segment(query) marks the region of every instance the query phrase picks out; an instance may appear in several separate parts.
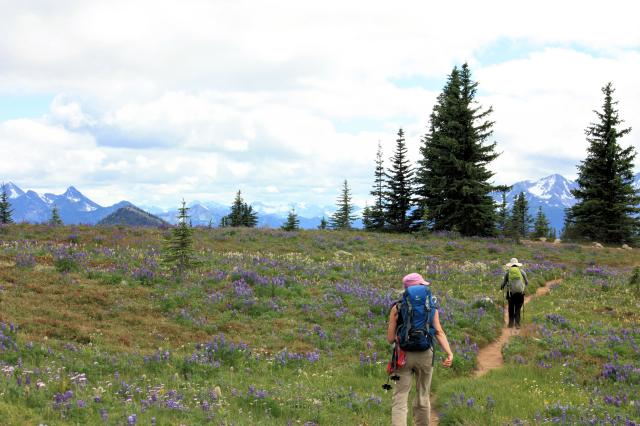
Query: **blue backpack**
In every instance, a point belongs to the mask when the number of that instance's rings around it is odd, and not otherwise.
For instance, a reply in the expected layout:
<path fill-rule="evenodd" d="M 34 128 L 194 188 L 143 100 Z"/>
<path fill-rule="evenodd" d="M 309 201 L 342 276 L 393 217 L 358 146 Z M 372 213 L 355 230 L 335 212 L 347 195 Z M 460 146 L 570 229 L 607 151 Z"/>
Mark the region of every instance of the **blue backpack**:
<path fill-rule="evenodd" d="M 409 352 L 416 352 L 425 351 L 433 346 L 433 338 L 435 334 L 435 329 L 433 326 L 433 321 L 437 307 L 437 303 L 436 299 L 432 294 L 428 286 L 424 285 L 414 285 L 406 289 L 401 300 L 398 304 L 398 327 L 396 332 L 401 350 Z"/>

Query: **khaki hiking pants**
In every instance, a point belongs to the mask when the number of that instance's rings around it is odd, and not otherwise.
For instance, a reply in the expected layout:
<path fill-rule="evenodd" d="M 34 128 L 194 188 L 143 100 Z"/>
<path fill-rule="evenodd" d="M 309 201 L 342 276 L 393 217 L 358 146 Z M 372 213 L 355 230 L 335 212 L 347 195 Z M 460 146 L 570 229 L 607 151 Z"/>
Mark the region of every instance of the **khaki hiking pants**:
<path fill-rule="evenodd" d="M 423 352 L 406 352 L 406 363 L 404 367 L 396 372 L 400 378 L 397 382 L 394 389 L 392 404 L 392 426 L 407 426 L 408 398 L 411 387 L 412 376 L 415 376 L 416 382 L 416 394 L 412 409 L 415 426 L 428 426 L 430 419 L 430 390 L 433 366 L 433 348 Z"/>

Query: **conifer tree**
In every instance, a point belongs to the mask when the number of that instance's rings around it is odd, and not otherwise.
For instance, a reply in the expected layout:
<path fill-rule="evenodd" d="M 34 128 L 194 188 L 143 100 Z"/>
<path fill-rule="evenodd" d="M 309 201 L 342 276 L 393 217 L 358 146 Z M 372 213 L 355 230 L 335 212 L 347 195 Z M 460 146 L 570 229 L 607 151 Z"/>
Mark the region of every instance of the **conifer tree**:
<path fill-rule="evenodd" d="M 8 224 L 13 223 L 12 216 L 13 211 L 10 204 L 8 195 L 6 189 L 5 183 L 2 183 L 2 191 L 0 194 L 0 224 Z"/>
<path fill-rule="evenodd" d="M 491 107 L 485 110 L 476 105 L 475 97 L 478 83 L 472 80 L 469 66 L 465 64 L 460 69 L 454 67 L 442 92 L 438 97 L 430 117 L 430 125 L 428 133 L 423 137 L 417 179 L 419 204 L 426 207 L 428 211 L 429 226 L 435 230 L 456 230 L 465 235 L 476 235 L 485 236 L 494 234 L 496 219 L 494 202 L 490 195 L 496 188 L 488 180 L 494 175 L 486 166 L 500 154 L 495 152 L 496 143 L 486 143 L 492 134 L 494 122 L 487 119 L 492 111 Z"/>
<path fill-rule="evenodd" d="M 292 208 L 289 212 L 287 218 L 287 219 L 280 229 L 282 229 L 286 231 L 295 231 L 299 230 L 299 220 L 297 214 L 295 213 L 295 209 Z"/>
<path fill-rule="evenodd" d="M 409 232 L 412 222 L 412 218 L 409 213 L 413 200 L 413 170 L 407 157 L 407 150 L 403 130 L 399 129 L 396 141 L 396 149 L 394 155 L 390 160 L 391 164 L 385 175 L 386 177 L 384 197 L 385 219 L 390 230 L 401 232 Z"/>
<path fill-rule="evenodd" d="M 52 210 L 51 217 L 49 221 L 49 224 L 53 226 L 58 226 L 63 225 L 63 222 L 59 214 L 59 212 L 57 207 L 54 203 Z"/>
<path fill-rule="evenodd" d="M 323 216 L 318 227 L 318 229 L 322 230 L 326 230 L 328 226 L 328 223 L 325 217 L 326 216 Z"/>
<path fill-rule="evenodd" d="M 502 236 L 506 236 L 508 232 L 508 228 L 509 214 L 507 206 L 507 192 L 512 188 L 509 186 L 499 186 L 495 188 L 501 193 L 501 203 L 497 215 L 497 219 L 496 226 L 498 233 Z"/>
<path fill-rule="evenodd" d="M 329 225 L 332 229 L 339 230 L 347 230 L 351 229 L 351 225 L 355 218 L 352 214 L 354 207 L 351 203 L 351 198 L 350 191 L 347 180 L 345 179 L 341 193 L 337 200 L 337 209 L 331 217 Z"/>
<path fill-rule="evenodd" d="M 577 189 L 571 191 L 578 202 L 567 211 L 565 232 L 570 235 L 602 242 L 615 243 L 630 241 L 640 229 L 639 207 L 640 197 L 633 185 L 633 161 L 637 153 L 631 145 L 623 150 L 618 140 L 630 132 L 632 128 L 622 128 L 623 120 L 618 117 L 617 102 L 613 100 L 614 90 L 610 82 L 601 89 L 604 95 L 602 111 L 594 111 L 598 121 L 589 125 L 585 131 L 589 145 L 586 159 L 582 161 L 578 167 Z"/>
<path fill-rule="evenodd" d="M 243 201 L 240 189 L 236 195 L 229 214 L 221 219 L 221 227 L 255 227 L 257 223 L 257 213 L 253 211 L 252 207 Z"/>
<path fill-rule="evenodd" d="M 242 211 L 242 220 L 243 226 L 247 227 L 252 228 L 256 226 L 258 222 L 257 212 L 254 211 L 251 205 L 245 204 Z"/>
<path fill-rule="evenodd" d="M 374 178 L 374 184 L 371 192 L 370 193 L 374 198 L 374 205 L 370 208 L 368 216 L 369 220 L 369 227 L 364 227 L 370 230 L 376 230 L 380 231 L 384 229 L 385 225 L 385 176 L 383 156 L 382 148 L 380 143 L 378 143 L 378 149 L 376 155 Z"/>
<path fill-rule="evenodd" d="M 374 226 L 373 225 L 372 212 L 372 208 L 365 204 L 365 207 L 362 213 L 362 218 L 364 230 L 371 231 L 375 230 Z"/>
<path fill-rule="evenodd" d="M 517 240 L 524 238 L 529 234 L 529 230 L 531 225 L 532 219 L 529 213 L 529 204 L 523 191 L 514 199 L 509 225 L 512 237 Z"/>
<path fill-rule="evenodd" d="M 546 216 L 542 210 L 542 207 L 540 206 L 536 215 L 533 232 L 531 235 L 532 238 L 548 238 L 550 233 L 549 222 Z"/>
<path fill-rule="evenodd" d="M 188 269 L 195 264 L 195 252 L 193 248 L 193 230 L 189 225 L 188 207 L 183 199 L 182 205 L 178 210 L 178 222 L 176 226 L 171 229 L 171 233 L 165 241 L 163 257 L 163 262 L 169 266 L 175 268 L 176 276 L 180 279 Z"/>

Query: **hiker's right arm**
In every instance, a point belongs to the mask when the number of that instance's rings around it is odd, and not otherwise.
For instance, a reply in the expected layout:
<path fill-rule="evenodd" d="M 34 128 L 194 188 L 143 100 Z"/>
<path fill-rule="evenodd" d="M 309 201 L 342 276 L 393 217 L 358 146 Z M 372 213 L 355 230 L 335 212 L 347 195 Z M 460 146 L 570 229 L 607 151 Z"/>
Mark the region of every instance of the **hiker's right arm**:
<path fill-rule="evenodd" d="M 394 342 L 396 337 L 396 333 L 397 321 L 398 314 L 396 305 L 395 305 L 391 308 L 390 313 L 390 315 L 387 333 L 387 339 L 390 344 Z"/>
<path fill-rule="evenodd" d="M 439 320 L 439 314 L 438 310 L 436 310 L 434 318 L 435 337 L 440 345 L 447 354 L 447 359 L 443 361 L 442 365 L 445 367 L 451 367 L 453 360 L 453 354 L 450 348 L 448 340 Z"/>

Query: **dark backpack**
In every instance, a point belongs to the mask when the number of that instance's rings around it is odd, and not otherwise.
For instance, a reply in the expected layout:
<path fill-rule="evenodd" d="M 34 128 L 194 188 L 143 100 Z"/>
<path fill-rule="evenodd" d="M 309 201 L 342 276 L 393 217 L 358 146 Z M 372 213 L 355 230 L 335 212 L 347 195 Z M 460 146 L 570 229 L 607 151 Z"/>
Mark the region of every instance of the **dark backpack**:
<path fill-rule="evenodd" d="M 433 296 L 428 286 L 422 285 L 414 285 L 406 289 L 401 300 L 397 305 L 398 313 L 398 325 L 396 333 L 400 347 L 403 351 L 414 352 L 425 351 L 433 346 L 433 337 L 435 334 L 435 330 L 433 326 L 433 321 L 437 307 L 436 300 Z"/>

